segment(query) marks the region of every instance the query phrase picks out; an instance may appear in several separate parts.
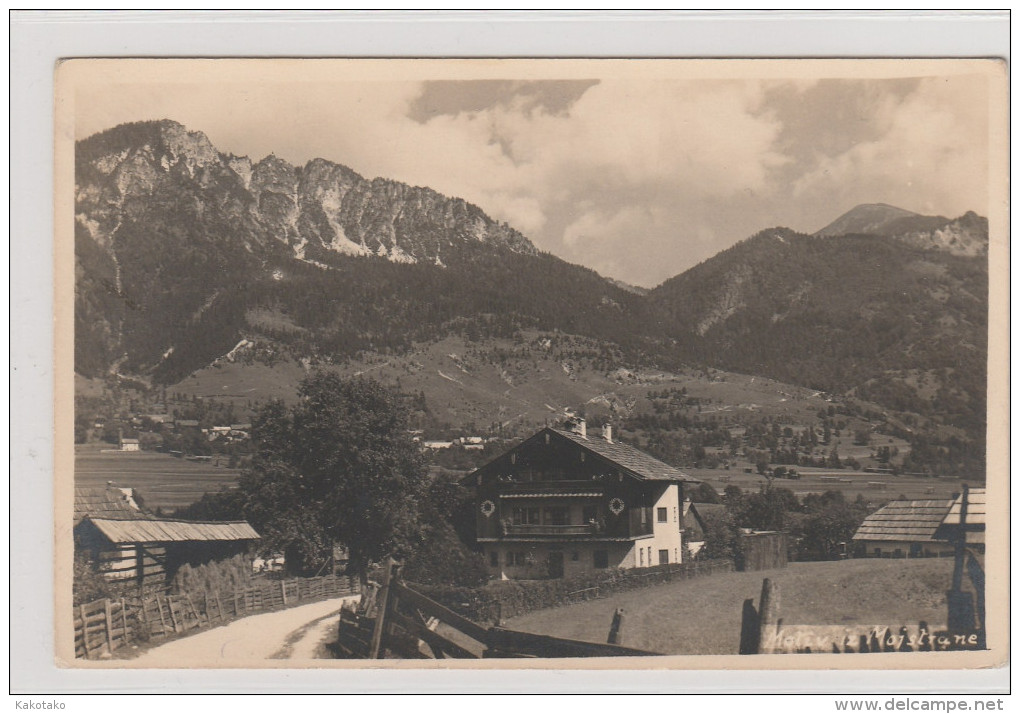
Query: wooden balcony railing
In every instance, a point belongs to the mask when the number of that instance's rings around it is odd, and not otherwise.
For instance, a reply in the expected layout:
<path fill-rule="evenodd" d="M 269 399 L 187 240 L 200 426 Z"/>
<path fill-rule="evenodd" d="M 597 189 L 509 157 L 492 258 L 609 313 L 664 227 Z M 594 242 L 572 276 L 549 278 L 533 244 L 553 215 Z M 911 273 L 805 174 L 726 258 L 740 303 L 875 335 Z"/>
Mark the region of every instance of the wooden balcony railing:
<path fill-rule="evenodd" d="M 598 526 L 592 525 L 534 525 L 513 524 L 505 526 L 505 536 L 532 536 L 539 535 L 558 536 L 581 535 L 597 535 L 603 531 Z"/>

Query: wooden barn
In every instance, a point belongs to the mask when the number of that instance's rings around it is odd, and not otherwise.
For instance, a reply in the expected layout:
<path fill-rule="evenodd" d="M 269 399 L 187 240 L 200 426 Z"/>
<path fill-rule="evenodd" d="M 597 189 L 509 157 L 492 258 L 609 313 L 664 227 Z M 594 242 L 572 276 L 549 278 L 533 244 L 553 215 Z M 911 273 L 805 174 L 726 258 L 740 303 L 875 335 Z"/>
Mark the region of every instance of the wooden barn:
<path fill-rule="evenodd" d="M 789 538 L 787 533 L 776 531 L 762 531 L 744 530 L 738 537 L 737 569 L 741 571 L 752 571 L 767 570 L 786 567 L 788 563 L 788 548 Z"/>
<path fill-rule="evenodd" d="M 867 557 L 931 557 L 952 555 L 954 551 L 953 545 L 940 537 L 937 533 L 950 511 L 953 500 L 896 500 L 890 502 L 866 518 L 856 532 L 853 539 L 859 552 Z"/>
<path fill-rule="evenodd" d="M 134 518 L 95 518 L 90 515 L 83 518 L 74 528 L 76 548 L 88 554 L 108 580 L 121 582 L 126 586 L 163 589 L 183 564 L 195 566 L 249 552 L 255 541 L 259 539 L 258 533 L 246 522 L 198 522 L 156 519 L 142 514 Z"/>
<path fill-rule="evenodd" d="M 681 471 L 650 456 L 633 447 L 613 439 L 609 426 L 598 435 L 589 435 L 584 420 L 577 420 L 565 428 L 545 428 L 461 481 L 475 489 L 477 541 L 483 546 L 492 576 L 504 578 L 555 578 L 603 568 L 638 568 L 682 562 L 681 523 L 684 484 L 696 482 Z"/>

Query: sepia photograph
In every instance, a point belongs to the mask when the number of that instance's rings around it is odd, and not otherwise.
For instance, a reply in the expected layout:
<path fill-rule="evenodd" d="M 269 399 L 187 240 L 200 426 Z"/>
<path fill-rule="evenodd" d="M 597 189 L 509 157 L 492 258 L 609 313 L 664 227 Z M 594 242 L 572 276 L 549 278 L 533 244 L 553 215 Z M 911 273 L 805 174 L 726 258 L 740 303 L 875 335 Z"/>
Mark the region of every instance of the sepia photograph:
<path fill-rule="evenodd" d="M 838 669 L 948 669 L 1003 665 L 1008 657 L 1008 119 L 1006 65 L 998 60 L 67 59 L 56 67 L 57 434 L 55 603 L 56 658 L 68 668 L 372 667 Z"/>

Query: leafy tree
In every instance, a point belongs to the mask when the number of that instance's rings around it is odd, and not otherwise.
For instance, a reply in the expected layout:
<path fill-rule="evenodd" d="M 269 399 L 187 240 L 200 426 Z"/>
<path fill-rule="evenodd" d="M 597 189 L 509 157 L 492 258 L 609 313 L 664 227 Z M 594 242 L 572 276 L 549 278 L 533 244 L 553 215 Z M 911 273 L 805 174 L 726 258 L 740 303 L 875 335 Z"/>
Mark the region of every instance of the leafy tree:
<path fill-rule="evenodd" d="M 351 569 L 364 580 L 370 564 L 390 554 L 403 558 L 421 539 L 419 509 L 427 484 L 427 469 L 418 447 L 411 440 L 399 395 L 375 381 L 363 378 L 345 379 L 336 374 L 321 372 L 305 378 L 299 388 L 299 402 L 288 410 L 280 403 L 267 404 L 253 421 L 253 438 L 257 450 L 252 463 L 240 479 L 240 489 L 245 497 L 245 514 L 263 536 L 265 547 L 285 551 L 289 562 L 304 570 L 315 570 L 328 556 L 334 540 L 348 546 Z"/>
<path fill-rule="evenodd" d="M 722 502 L 715 489 L 709 484 L 705 482 L 701 482 L 689 494 L 692 502 L 699 503 L 718 504 Z"/>
<path fill-rule="evenodd" d="M 829 491 L 819 496 L 810 493 L 804 500 L 805 509 L 808 511 L 799 526 L 802 556 L 824 560 L 840 558 L 840 543 L 849 543 L 860 524 L 871 510 L 860 496 L 854 503 L 848 503 L 842 493 L 837 491 Z"/>
<path fill-rule="evenodd" d="M 738 548 L 737 524 L 729 510 L 719 509 L 713 512 L 702 514 L 705 527 L 705 544 L 699 552 L 697 556 L 707 559 L 713 559 L 724 558 L 733 559 L 737 556 Z"/>

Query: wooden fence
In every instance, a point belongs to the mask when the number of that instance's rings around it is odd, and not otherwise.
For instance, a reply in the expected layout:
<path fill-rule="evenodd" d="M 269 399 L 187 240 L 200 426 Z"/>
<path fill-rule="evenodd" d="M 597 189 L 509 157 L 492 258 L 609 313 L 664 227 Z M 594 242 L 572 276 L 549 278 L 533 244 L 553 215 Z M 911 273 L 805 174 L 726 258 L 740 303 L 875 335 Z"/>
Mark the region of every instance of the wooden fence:
<path fill-rule="evenodd" d="M 386 564 L 379 589 L 366 593 L 359 609 L 342 609 L 338 626 L 338 655 L 349 658 L 374 659 L 389 657 L 418 659 L 427 658 L 447 658 L 466 659 L 491 658 L 649 656 L 655 653 L 622 646 L 623 610 L 616 610 L 607 643 L 588 642 L 515 631 L 496 626 L 485 627 L 455 612 L 409 587 L 399 579 L 399 564 L 391 560 Z"/>
<path fill-rule="evenodd" d="M 221 624 L 236 618 L 312 600 L 357 594 L 360 590 L 357 581 L 346 577 L 322 577 L 271 581 L 226 593 L 201 592 L 176 595 L 159 593 L 142 597 L 126 597 L 118 599 L 106 599 L 74 607 L 75 657 L 92 658 L 111 654 L 125 644 L 186 633 L 197 628 Z"/>

